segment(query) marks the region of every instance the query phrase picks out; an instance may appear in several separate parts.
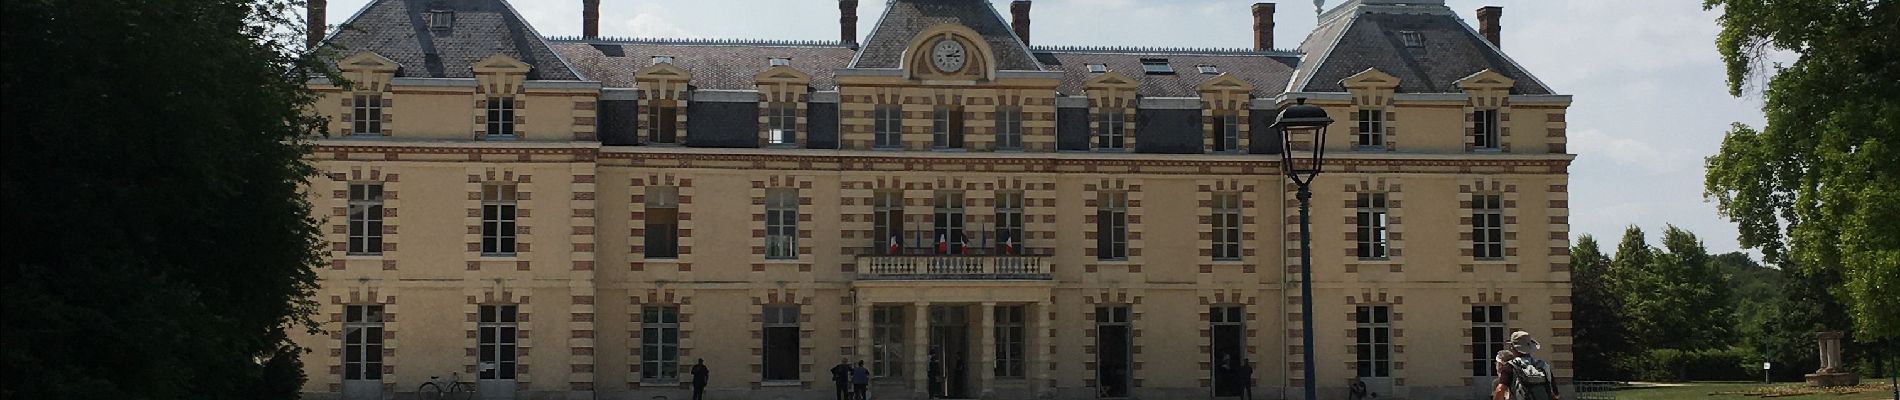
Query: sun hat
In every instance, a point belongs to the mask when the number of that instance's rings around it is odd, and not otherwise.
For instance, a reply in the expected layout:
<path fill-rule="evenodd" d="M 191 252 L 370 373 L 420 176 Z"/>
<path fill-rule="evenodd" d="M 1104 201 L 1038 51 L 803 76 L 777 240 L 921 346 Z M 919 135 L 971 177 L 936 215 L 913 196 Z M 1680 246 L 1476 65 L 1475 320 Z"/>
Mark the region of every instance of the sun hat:
<path fill-rule="evenodd" d="M 1531 353 L 1541 349 L 1541 344 L 1531 336 L 1528 332 L 1522 331 L 1516 331 L 1511 334 L 1510 341 L 1513 350 L 1519 353 Z"/>

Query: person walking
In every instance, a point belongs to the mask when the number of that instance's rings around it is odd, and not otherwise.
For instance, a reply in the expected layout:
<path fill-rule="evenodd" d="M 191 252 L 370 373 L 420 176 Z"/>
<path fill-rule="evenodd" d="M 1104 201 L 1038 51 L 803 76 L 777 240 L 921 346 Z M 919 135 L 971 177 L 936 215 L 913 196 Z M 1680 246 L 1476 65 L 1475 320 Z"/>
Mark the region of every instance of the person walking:
<path fill-rule="evenodd" d="M 1254 367 L 1250 359 L 1243 359 L 1238 369 L 1238 373 L 1239 379 L 1243 388 L 1243 400 L 1253 400 L 1252 392 L 1254 385 Z"/>
<path fill-rule="evenodd" d="M 1561 400 L 1560 392 L 1553 383 L 1549 367 L 1544 361 L 1536 359 L 1531 353 L 1541 349 L 1541 345 L 1529 333 L 1522 331 L 1512 332 L 1508 348 L 1498 352 L 1495 359 L 1497 374 L 1493 395 L 1493 400 Z"/>
<path fill-rule="evenodd" d="M 703 400 L 705 389 L 709 381 L 709 370 L 705 364 L 703 358 L 700 358 L 690 372 L 693 378 L 693 391 L 692 400 Z"/>
<path fill-rule="evenodd" d="M 852 370 L 847 358 L 841 358 L 839 363 L 830 369 L 835 388 L 835 396 L 836 400 L 848 400 L 852 398 L 849 381 Z"/>
<path fill-rule="evenodd" d="M 864 365 L 863 361 L 859 360 L 855 368 L 851 371 L 853 387 L 854 400 L 869 400 L 868 387 L 870 379 L 870 371 Z"/>

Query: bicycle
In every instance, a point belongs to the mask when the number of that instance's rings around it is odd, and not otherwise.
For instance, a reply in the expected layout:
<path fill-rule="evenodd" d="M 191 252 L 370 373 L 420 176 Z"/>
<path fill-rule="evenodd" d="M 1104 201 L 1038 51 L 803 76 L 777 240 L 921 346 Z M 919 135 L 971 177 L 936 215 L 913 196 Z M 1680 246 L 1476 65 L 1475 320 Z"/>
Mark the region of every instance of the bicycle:
<path fill-rule="evenodd" d="M 463 383 L 459 379 L 459 373 L 451 373 L 450 379 L 444 380 L 437 376 L 432 376 L 418 387 L 417 393 L 422 400 L 472 400 L 475 391 L 472 384 Z"/>

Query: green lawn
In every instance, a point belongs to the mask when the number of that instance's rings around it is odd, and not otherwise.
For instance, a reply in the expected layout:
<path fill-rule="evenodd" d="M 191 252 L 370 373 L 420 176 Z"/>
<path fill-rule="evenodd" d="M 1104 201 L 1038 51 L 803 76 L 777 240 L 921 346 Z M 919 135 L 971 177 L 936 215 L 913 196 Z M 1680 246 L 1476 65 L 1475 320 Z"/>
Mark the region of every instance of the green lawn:
<path fill-rule="evenodd" d="M 1884 380 L 1874 387 L 1873 381 L 1863 380 L 1864 385 L 1857 389 L 1843 390 L 1850 393 L 1818 393 L 1765 397 L 1761 395 L 1772 393 L 1785 393 L 1789 391 L 1806 391 L 1806 387 L 1799 383 L 1780 383 L 1772 384 L 1733 382 L 1696 382 L 1674 387 L 1629 387 L 1613 392 L 1616 400 L 1666 400 L 1689 399 L 1714 400 L 1757 400 L 1761 399 L 1794 400 L 1861 400 L 1892 399 L 1892 393 Z"/>

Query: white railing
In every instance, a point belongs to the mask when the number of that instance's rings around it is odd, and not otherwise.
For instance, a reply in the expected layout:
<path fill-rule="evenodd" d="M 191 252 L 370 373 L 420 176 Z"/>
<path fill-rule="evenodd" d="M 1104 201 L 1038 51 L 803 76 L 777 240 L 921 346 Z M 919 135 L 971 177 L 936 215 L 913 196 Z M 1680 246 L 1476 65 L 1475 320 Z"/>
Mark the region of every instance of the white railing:
<path fill-rule="evenodd" d="M 975 256 L 933 255 L 929 256 L 859 256 L 857 272 L 862 276 L 889 277 L 910 277 L 927 278 L 934 275 L 946 279 L 971 279 L 1004 278 L 1048 275 L 1050 270 L 1044 256 Z"/>

